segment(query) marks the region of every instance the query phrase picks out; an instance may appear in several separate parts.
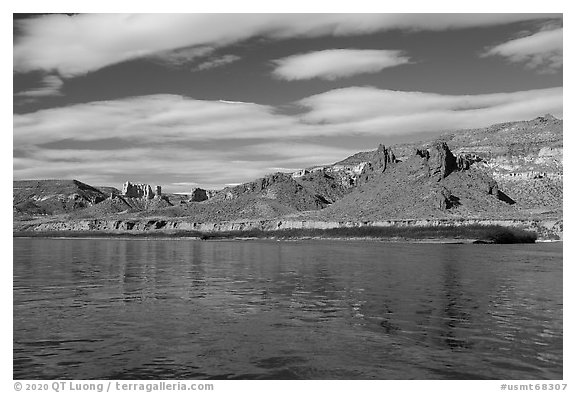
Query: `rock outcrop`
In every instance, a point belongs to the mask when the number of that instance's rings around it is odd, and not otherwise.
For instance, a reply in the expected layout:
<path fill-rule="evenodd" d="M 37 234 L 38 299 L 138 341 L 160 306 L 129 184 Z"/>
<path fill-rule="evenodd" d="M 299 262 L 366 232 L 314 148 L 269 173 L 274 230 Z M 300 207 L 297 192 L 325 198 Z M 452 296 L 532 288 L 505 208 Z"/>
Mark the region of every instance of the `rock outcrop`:
<path fill-rule="evenodd" d="M 358 185 L 368 182 L 374 178 L 377 175 L 386 171 L 389 166 L 398 162 L 396 158 L 394 153 L 391 148 L 386 148 L 383 144 L 379 144 L 377 150 L 375 151 L 371 160 L 364 165 L 361 173 L 358 177 Z"/>
<path fill-rule="evenodd" d="M 460 171 L 476 168 L 481 170 L 498 181 L 498 190 L 508 195 L 516 202 L 516 206 L 522 208 L 528 214 L 542 214 L 561 215 L 563 202 L 563 121 L 550 115 L 544 115 L 531 120 L 501 123 L 482 128 L 459 130 L 442 135 L 437 140 L 447 143 L 456 159 L 456 169 Z M 416 154 L 422 158 L 430 159 L 429 149 L 434 145 L 434 141 L 393 145 L 395 156 L 403 162 Z M 335 164 L 335 166 L 356 164 L 370 161 L 375 154 L 374 150 L 357 153 Z M 436 178 L 441 178 L 442 168 Z"/>
<path fill-rule="evenodd" d="M 122 192 L 122 196 L 129 198 L 152 199 L 156 196 L 161 197 L 161 187 L 156 185 L 155 190 L 157 192 L 154 192 L 149 184 L 125 182 L 123 186 Z"/>
<path fill-rule="evenodd" d="M 483 162 L 482 158 L 479 157 L 474 154 L 458 154 L 456 158 L 456 163 L 458 171 L 459 170 L 468 170 L 474 163 Z"/>
<path fill-rule="evenodd" d="M 520 208 L 524 209 L 529 214 L 534 213 L 561 214 L 563 197 L 563 121 L 548 114 L 531 120 L 496 124 L 485 128 L 459 131 L 442 137 L 457 155 L 463 155 L 471 159 L 477 166 L 482 168 L 498 181 L 498 190 L 510 196 Z"/>
<path fill-rule="evenodd" d="M 218 191 L 212 190 L 208 190 L 200 188 L 195 188 L 191 190 L 191 193 L 189 201 L 190 202 L 200 202 L 211 199 L 217 192 Z"/>
<path fill-rule="evenodd" d="M 429 154 L 427 159 L 428 172 L 429 176 L 434 178 L 438 181 L 445 178 L 453 171 L 458 168 L 456 157 L 454 156 L 445 142 L 437 142 L 432 145 L 432 147 L 427 150 Z"/>
<path fill-rule="evenodd" d="M 471 154 L 460 154 L 456 156 L 452 153 L 446 142 L 438 141 L 432 144 L 432 146 L 427 149 L 423 148 L 417 148 L 415 154 L 420 157 L 426 160 L 426 164 L 428 168 L 428 175 L 439 181 L 445 178 L 451 173 L 456 170 L 468 170 L 476 162 L 481 162 L 480 158 Z"/>

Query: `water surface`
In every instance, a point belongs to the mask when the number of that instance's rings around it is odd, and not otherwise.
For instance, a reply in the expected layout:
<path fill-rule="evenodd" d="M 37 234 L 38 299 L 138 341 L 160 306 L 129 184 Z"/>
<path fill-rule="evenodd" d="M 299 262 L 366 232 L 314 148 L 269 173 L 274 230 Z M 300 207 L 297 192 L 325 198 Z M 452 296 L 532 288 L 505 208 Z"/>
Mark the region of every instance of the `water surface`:
<path fill-rule="evenodd" d="M 229 378 L 318 379 L 562 379 L 562 244 L 498 245 L 417 244 L 360 241 L 228 241 L 14 238 L 14 379 L 225 379 Z"/>

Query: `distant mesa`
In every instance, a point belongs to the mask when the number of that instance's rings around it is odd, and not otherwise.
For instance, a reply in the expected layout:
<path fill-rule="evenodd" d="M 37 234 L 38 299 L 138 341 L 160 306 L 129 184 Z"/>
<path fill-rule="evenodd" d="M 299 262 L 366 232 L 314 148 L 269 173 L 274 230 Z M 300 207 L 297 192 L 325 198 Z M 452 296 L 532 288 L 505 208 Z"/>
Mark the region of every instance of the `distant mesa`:
<path fill-rule="evenodd" d="M 160 198 L 162 197 L 161 186 L 154 186 L 154 192 L 152 188 L 149 184 L 139 183 L 132 183 L 128 181 L 124 183 L 122 191 L 122 196 L 129 198 L 152 199 L 155 197 Z"/>

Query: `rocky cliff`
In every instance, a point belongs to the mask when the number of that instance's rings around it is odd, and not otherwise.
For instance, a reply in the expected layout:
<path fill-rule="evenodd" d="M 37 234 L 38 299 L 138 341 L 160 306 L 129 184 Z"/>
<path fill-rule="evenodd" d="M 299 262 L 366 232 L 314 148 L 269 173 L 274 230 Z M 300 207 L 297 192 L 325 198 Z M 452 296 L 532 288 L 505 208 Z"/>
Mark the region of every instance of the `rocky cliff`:
<path fill-rule="evenodd" d="M 563 121 L 550 115 L 546 115 L 527 121 L 521 121 L 496 124 L 485 128 L 453 131 L 433 140 L 391 146 L 399 160 L 406 160 L 418 149 L 426 149 L 439 142 L 445 142 L 457 160 L 455 165 L 460 168 L 474 164 L 497 181 L 500 190 L 515 201 L 517 208 L 523 210 L 526 215 L 537 214 L 562 215 L 563 189 Z M 337 167 L 347 165 L 361 165 L 369 161 L 376 151 L 358 153 L 333 165 Z"/>
<path fill-rule="evenodd" d="M 155 186 L 156 193 L 153 191 L 152 186 L 148 184 L 138 183 L 125 182 L 123 186 L 122 192 L 122 196 L 129 198 L 136 198 L 151 199 L 157 196 L 161 196 L 161 186 Z"/>
<path fill-rule="evenodd" d="M 458 219 L 470 217 L 517 217 L 522 214 L 514 206 L 514 201 L 498 188 L 497 182 L 477 163 L 464 157 L 457 158 L 452 153 L 445 142 L 437 142 L 426 148 L 414 149 L 411 156 L 405 157 L 404 161 L 384 159 L 391 156 L 383 146 L 376 151 L 375 160 L 366 166 L 370 171 L 368 176 L 352 191 L 332 205 L 319 212 L 308 212 L 305 216 L 310 219 L 347 221 L 356 219 L 361 221 L 409 218 L 449 218 Z"/>
<path fill-rule="evenodd" d="M 470 130 L 445 136 L 444 139 L 451 145 L 455 152 L 463 154 L 473 154 L 483 159 L 483 166 L 499 184 L 501 190 L 517 202 L 518 206 L 528 213 L 536 214 L 549 212 L 561 215 L 562 209 L 563 177 L 563 163 L 562 120 L 546 115 L 529 121 L 505 123 L 492 126 L 486 129 Z"/>

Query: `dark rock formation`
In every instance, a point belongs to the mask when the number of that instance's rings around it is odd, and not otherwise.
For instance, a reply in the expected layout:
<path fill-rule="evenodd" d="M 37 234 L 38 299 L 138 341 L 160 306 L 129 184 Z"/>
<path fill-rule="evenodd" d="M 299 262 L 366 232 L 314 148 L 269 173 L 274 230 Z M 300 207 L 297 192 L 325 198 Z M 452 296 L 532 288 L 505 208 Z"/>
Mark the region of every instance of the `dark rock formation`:
<path fill-rule="evenodd" d="M 426 160 L 429 169 L 428 172 L 429 176 L 435 178 L 439 181 L 448 176 L 452 172 L 456 170 L 468 170 L 474 162 L 482 161 L 477 156 L 470 154 L 461 154 L 456 157 L 449 148 L 446 142 L 435 141 L 429 149 L 416 149 L 416 155 Z"/>
<path fill-rule="evenodd" d="M 374 169 L 378 171 L 384 172 L 389 164 L 396 163 L 396 158 L 393 152 L 390 148 L 387 149 L 383 144 L 379 144 L 378 148 L 375 154 L 375 160 L 373 161 Z"/>
<path fill-rule="evenodd" d="M 212 198 L 216 193 L 216 191 L 212 190 L 208 190 L 200 188 L 193 188 L 191 192 L 190 202 L 201 202 Z"/>
<path fill-rule="evenodd" d="M 446 177 L 454 170 L 468 170 L 473 163 L 482 161 L 482 159 L 473 154 L 459 154 L 456 156 L 452 153 L 447 144 L 444 142 L 437 141 L 428 149 L 416 149 L 416 155 L 429 161 L 430 176 L 436 176 L 439 180 Z"/>
<path fill-rule="evenodd" d="M 423 149 L 416 149 L 416 155 L 423 158 L 428 159 L 429 159 L 430 155 L 428 151 L 429 150 Z"/>
<path fill-rule="evenodd" d="M 445 142 L 435 142 L 429 150 L 428 148 L 429 156 L 427 162 L 429 170 L 429 176 L 434 178 L 438 181 L 448 176 L 453 171 L 458 168 L 456 159 Z"/>
<path fill-rule="evenodd" d="M 382 173 L 386 171 L 390 164 L 394 164 L 398 162 L 392 149 L 386 148 L 383 144 L 379 144 L 378 149 L 374 153 L 372 158 L 364 167 L 361 174 L 358 176 L 357 183 L 359 185 L 367 182 L 374 178 L 378 174 Z"/>

